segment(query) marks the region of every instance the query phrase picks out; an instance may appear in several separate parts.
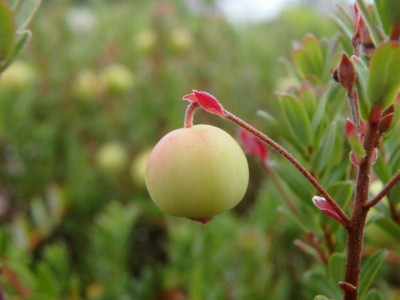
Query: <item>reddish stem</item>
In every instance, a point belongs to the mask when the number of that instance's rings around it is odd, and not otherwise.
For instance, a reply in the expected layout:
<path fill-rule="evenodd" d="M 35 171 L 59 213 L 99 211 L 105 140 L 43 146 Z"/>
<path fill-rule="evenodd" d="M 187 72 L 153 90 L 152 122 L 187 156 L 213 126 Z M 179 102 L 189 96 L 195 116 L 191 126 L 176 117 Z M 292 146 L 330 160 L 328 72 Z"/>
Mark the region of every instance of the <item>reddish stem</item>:
<path fill-rule="evenodd" d="M 364 140 L 363 146 L 366 152 L 366 156 L 362 160 L 358 170 L 354 200 L 354 206 L 350 225 L 347 229 L 348 234 L 347 239 L 347 259 L 345 277 L 345 282 L 341 286 L 344 292 L 344 300 L 357 300 L 358 296 L 358 287 L 361 268 L 361 263 L 364 231 L 366 219 L 369 208 L 365 204 L 368 200 L 368 193 L 373 156 L 377 141 L 379 139 L 378 128 L 379 120 L 375 119 L 375 114 L 371 113 L 369 120 L 367 129 Z M 355 287 L 355 289 L 349 289 L 348 286 Z"/>
<path fill-rule="evenodd" d="M 185 128 L 189 128 L 193 126 L 193 120 L 194 114 L 196 110 L 199 106 L 200 105 L 196 102 L 191 102 L 188 106 L 186 110 L 186 112 L 184 122 L 184 126 Z"/>
<path fill-rule="evenodd" d="M 370 208 L 377 204 L 380 201 L 388 194 L 391 190 L 400 180 L 400 170 L 387 184 L 375 197 L 368 202 L 364 204 L 365 207 Z"/>

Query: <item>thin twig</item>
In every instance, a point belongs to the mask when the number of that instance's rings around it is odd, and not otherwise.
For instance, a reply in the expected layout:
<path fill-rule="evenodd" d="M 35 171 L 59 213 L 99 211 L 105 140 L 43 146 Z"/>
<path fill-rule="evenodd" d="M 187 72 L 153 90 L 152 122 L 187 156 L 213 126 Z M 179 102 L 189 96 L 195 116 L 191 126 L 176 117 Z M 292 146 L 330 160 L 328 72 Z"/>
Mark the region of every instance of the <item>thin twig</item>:
<path fill-rule="evenodd" d="M 370 208 L 377 204 L 380 201 L 388 194 L 391 190 L 400 180 L 400 170 L 387 184 L 374 198 L 364 204 L 365 207 Z"/>

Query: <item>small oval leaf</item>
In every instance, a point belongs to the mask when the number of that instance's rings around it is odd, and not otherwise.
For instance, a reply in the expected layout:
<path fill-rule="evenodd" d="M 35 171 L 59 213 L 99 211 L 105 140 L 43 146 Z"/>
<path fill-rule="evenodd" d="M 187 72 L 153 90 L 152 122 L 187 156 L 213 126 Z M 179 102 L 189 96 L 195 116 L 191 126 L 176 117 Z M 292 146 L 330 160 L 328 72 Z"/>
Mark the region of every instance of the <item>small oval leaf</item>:
<path fill-rule="evenodd" d="M 384 250 L 380 250 L 369 257 L 367 258 L 362 267 L 361 276 L 360 274 L 359 296 L 359 300 L 363 300 L 368 290 L 380 268 L 388 253 L 388 251 Z"/>
<path fill-rule="evenodd" d="M 373 104 L 379 104 L 383 110 L 394 103 L 397 94 L 400 90 L 400 72 L 398 71 L 400 68 L 400 43 L 394 42 L 388 42 L 376 49 L 374 54 L 371 59 L 367 90 L 369 101 Z"/>

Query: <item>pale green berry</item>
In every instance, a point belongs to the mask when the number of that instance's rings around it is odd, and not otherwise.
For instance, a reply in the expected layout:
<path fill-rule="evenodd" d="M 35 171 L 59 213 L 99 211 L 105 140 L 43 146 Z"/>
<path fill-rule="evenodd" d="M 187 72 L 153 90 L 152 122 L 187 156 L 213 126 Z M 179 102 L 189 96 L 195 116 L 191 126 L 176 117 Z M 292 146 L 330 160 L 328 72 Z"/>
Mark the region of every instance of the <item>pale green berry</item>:
<path fill-rule="evenodd" d="M 249 178 L 249 169 L 245 155 L 236 141 L 226 132 L 216 127 L 208 125 L 196 125 L 192 127 L 174 130 L 163 137 L 153 149 L 147 161 L 146 170 L 146 185 L 153 200 L 160 208 L 172 215 L 197 219 L 211 217 L 234 207 L 241 201 L 247 189 Z"/>

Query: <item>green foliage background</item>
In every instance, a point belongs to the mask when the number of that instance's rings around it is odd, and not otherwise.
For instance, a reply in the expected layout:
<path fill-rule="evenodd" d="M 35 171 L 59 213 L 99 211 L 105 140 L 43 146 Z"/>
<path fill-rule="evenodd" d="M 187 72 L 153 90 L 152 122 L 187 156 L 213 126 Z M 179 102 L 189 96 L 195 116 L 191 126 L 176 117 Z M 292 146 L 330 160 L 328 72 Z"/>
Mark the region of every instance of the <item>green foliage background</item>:
<path fill-rule="evenodd" d="M 189 221 L 165 216 L 152 203 L 141 180 L 137 158 L 167 132 L 182 125 L 186 104 L 179 99 L 193 88 L 208 91 L 217 96 L 229 110 L 259 126 L 270 135 L 287 143 L 305 162 L 313 154 L 314 167 L 324 183 L 331 184 L 343 179 L 348 161 L 341 161 L 344 142 L 342 123 L 337 122 L 336 113 L 345 109 L 344 93 L 337 88 L 328 95 L 298 83 L 306 76 L 316 87 L 331 83 L 329 70 L 336 65 L 339 55 L 331 40 L 337 33 L 332 21 L 309 8 L 288 8 L 275 21 L 239 26 L 228 23 L 220 14 L 200 14 L 189 10 L 182 2 L 178 1 L 91 1 L 87 7 L 68 1 L 45 1 L 29 26 L 34 36 L 18 61 L 4 73 L 0 83 L 0 252 L 3 268 L 1 279 L 2 286 L 11 299 L 267 299 L 308 299 L 331 288 L 323 279 L 326 269 L 319 265 L 314 255 L 300 250 L 293 242 L 304 233 L 295 219 L 288 216 L 279 192 L 257 163 L 249 158 L 252 171 L 252 184 L 243 203 L 234 211 L 221 215 L 205 226 Z M 315 145 L 336 144 L 340 153 L 335 161 L 328 163 L 325 152 L 302 149 L 288 129 L 282 138 L 277 135 L 290 126 L 285 119 L 285 103 L 298 100 L 310 103 L 305 115 L 311 118 L 319 100 L 328 99 L 325 110 L 331 112 L 323 122 L 334 129 L 330 135 L 313 131 L 310 142 Z M 310 79 L 307 72 L 290 77 L 278 57 L 288 57 L 301 65 L 302 55 L 292 51 L 292 40 L 304 41 L 303 37 L 308 31 L 319 37 L 329 37 L 321 46 L 329 60 L 318 76 Z M 281 177 L 290 179 L 287 188 L 290 197 L 310 202 L 297 205 L 313 224 L 325 221 L 311 205 L 311 187 L 284 165 L 274 164 L 273 169 Z M 235 127 L 200 111 L 194 121 L 215 124 L 236 135 Z M 122 87 L 111 86 L 106 78 L 109 66 L 123 66 Z M 382 271 L 392 281 L 378 280 L 379 287 L 399 286 L 399 273 L 389 266 Z M 297 83 L 296 97 L 276 96 L 275 90 L 285 91 Z M 342 262 L 340 254 L 343 249 L 343 234 L 338 228 L 337 261 Z M 334 192 L 350 195 L 345 183 L 331 187 Z M 79 20 L 80 13 L 87 21 L 93 19 L 92 25 Z M 9 77 L 15 70 L 17 80 Z M 339 170 L 335 174 L 331 171 L 334 166 Z M 333 49 L 330 57 L 325 49 Z"/>

